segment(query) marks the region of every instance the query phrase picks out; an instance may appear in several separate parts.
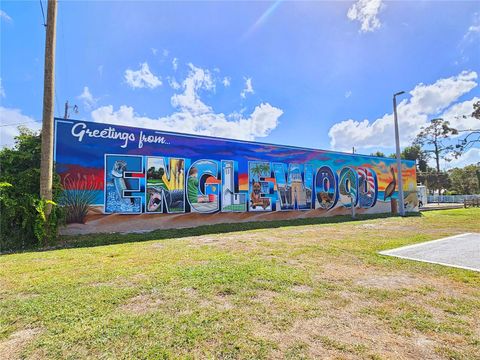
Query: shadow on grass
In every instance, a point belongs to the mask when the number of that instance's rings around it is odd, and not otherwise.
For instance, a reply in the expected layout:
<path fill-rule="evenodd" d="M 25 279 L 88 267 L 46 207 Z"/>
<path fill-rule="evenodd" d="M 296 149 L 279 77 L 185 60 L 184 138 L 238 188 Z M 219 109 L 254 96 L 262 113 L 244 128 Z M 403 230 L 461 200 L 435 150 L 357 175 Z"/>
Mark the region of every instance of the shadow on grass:
<path fill-rule="evenodd" d="M 284 220 L 261 221 L 238 223 L 229 223 L 209 225 L 204 225 L 190 228 L 172 229 L 157 230 L 149 232 L 139 233 L 129 233 L 125 234 L 111 233 L 61 236 L 60 241 L 62 247 L 87 247 L 144 241 L 170 239 L 213 234 L 217 234 L 260 229 L 273 229 L 283 227 L 302 226 L 307 225 L 330 224 L 392 217 L 392 214 L 361 214 L 354 219 L 346 215 L 330 217 L 323 217 Z M 406 216 L 413 217 L 417 217 L 422 215 L 419 213 L 410 213 Z"/>
<path fill-rule="evenodd" d="M 154 240 L 161 240 L 216 234 L 262 229 L 273 229 L 283 227 L 287 227 L 322 224 L 332 224 L 395 217 L 395 215 L 388 213 L 384 214 L 358 214 L 354 220 L 350 215 L 283 220 L 261 221 L 238 223 L 230 223 L 207 225 L 189 228 L 171 229 L 156 230 L 150 232 L 128 233 L 102 233 L 79 235 L 68 235 L 60 236 L 57 244 L 48 248 L 15 250 L 3 252 L 3 254 L 8 254 L 26 252 L 47 251 L 68 248 L 94 247 L 99 246 Z M 422 216 L 421 213 L 407 213 L 406 217 L 417 217 Z"/>

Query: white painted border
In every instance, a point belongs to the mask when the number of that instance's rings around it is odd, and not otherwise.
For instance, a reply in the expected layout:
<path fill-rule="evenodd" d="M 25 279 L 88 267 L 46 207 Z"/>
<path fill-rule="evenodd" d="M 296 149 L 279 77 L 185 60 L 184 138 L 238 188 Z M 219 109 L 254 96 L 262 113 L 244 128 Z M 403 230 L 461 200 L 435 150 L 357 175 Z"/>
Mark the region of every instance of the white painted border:
<path fill-rule="evenodd" d="M 406 246 L 389 250 L 380 251 L 379 253 L 380 255 L 389 256 L 395 257 L 403 259 L 411 260 L 428 263 L 441 265 L 451 267 L 473 271 L 480 272 L 480 268 L 474 268 L 466 266 L 457 265 L 448 263 L 422 259 L 406 256 L 398 255 L 391 253 L 394 251 L 409 249 L 418 247 L 429 244 L 440 242 L 457 238 L 462 237 L 466 235 L 471 235 L 475 233 L 463 233 L 460 234 L 444 238 L 434 240 Z"/>
<path fill-rule="evenodd" d="M 405 246 L 393 249 L 381 251 L 380 254 L 387 255 L 386 253 L 392 251 L 402 250 L 407 249 L 419 247 L 424 245 L 443 241 L 449 240 L 467 235 L 472 235 L 472 233 L 461 233 L 463 234 L 459 234 L 452 236 L 448 237 L 429 241 L 419 243 Z"/>

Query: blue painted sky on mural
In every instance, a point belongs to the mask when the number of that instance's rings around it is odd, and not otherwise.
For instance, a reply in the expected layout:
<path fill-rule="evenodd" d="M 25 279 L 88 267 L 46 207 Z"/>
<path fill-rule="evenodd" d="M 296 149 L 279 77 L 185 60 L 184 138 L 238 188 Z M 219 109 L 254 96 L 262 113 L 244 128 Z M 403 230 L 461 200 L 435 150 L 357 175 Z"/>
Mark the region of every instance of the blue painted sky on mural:
<path fill-rule="evenodd" d="M 469 114 L 474 100 L 480 97 L 478 74 L 480 70 L 480 4 L 476 1 L 425 1 L 387 2 L 379 0 L 333 2 L 170 2 L 60 1 L 58 10 L 56 116 L 62 116 L 65 99 L 79 106 L 79 111 L 73 118 L 282 144 L 348 151 L 354 145 L 362 154 L 380 150 L 393 153 L 392 94 L 400 90 L 407 91 L 399 106 L 403 146 L 430 119 L 440 116 L 447 118 L 459 129 L 475 125 L 473 118 L 457 119 L 454 115 Z M 38 129 L 42 109 L 44 33 L 39 2 L 1 1 L 1 117 L 3 122 L 23 123 Z M 479 160 L 480 152 L 478 146 L 449 167 Z M 15 126 L 2 127 L 2 142 L 11 142 Z"/>

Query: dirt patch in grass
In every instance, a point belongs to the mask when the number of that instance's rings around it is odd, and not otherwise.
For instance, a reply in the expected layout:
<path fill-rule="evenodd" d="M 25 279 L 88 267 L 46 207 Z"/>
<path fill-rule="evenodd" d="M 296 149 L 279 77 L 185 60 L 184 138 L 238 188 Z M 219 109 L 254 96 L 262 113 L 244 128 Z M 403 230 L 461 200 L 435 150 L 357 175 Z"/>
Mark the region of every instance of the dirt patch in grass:
<path fill-rule="evenodd" d="M 296 285 L 291 288 L 291 290 L 294 292 L 303 294 L 308 293 L 309 293 L 313 290 L 312 287 L 311 287 L 307 285 Z"/>
<path fill-rule="evenodd" d="M 155 243 L 151 245 L 151 248 L 157 249 L 161 249 L 165 248 L 165 244 L 159 243 Z"/>
<path fill-rule="evenodd" d="M 385 275 L 375 274 L 376 275 L 371 274 L 367 276 L 363 276 L 355 281 L 356 285 L 374 288 L 379 289 L 392 289 L 411 288 L 415 288 L 425 283 L 420 279 L 410 275 L 406 274 L 398 273 L 400 274 L 383 274 Z"/>
<path fill-rule="evenodd" d="M 354 306 L 341 310 L 330 310 L 327 316 L 308 319 L 297 320 L 291 327 L 283 332 L 267 324 L 255 324 L 255 335 L 265 340 L 274 341 L 279 347 L 272 354 L 274 358 L 283 358 L 285 353 L 299 344 L 303 344 L 304 355 L 313 358 L 373 358 L 378 357 L 396 359 L 437 359 L 441 358 L 435 353 L 435 348 L 438 344 L 433 340 L 421 334 L 413 334 L 409 337 L 405 337 L 392 332 L 379 321 L 373 318 L 356 316 L 351 310 Z"/>
<path fill-rule="evenodd" d="M 263 290 L 256 292 L 258 293 L 254 295 L 253 300 L 253 301 L 264 304 L 269 304 L 273 302 L 275 298 L 279 295 L 277 292 L 268 290 Z"/>
<path fill-rule="evenodd" d="M 163 304 L 165 300 L 163 298 L 160 294 L 141 294 L 132 298 L 125 304 L 120 307 L 120 311 L 127 313 L 138 315 L 143 315 L 150 312 L 155 311 Z"/>
<path fill-rule="evenodd" d="M 14 332 L 6 339 L 0 342 L 0 359 L 4 359 L 13 360 L 22 358 L 22 352 L 28 344 L 36 338 L 44 329 L 38 328 L 29 328 Z"/>
<path fill-rule="evenodd" d="M 123 289 L 128 288 L 136 287 L 140 283 L 144 281 L 149 277 L 143 274 L 136 274 L 130 277 L 119 277 L 114 279 L 110 281 L 102 282 L 93 282 L 89 284 L 89 286 L 96 287 L 103 287 L 103 286 L 119 288 Z"/>

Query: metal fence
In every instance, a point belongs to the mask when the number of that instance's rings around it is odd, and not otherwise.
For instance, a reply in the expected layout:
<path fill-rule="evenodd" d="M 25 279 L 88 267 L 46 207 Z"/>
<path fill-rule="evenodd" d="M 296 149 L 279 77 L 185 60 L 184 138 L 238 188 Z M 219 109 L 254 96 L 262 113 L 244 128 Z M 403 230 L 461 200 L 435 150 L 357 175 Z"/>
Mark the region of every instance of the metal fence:
<path fill-rule="evenodd" d="M 430 203 L 464 203 L 465 200 L 469 200 L 480 199 L 480 195 L 428 195 L 427 199 L 429 204 Z"/>

